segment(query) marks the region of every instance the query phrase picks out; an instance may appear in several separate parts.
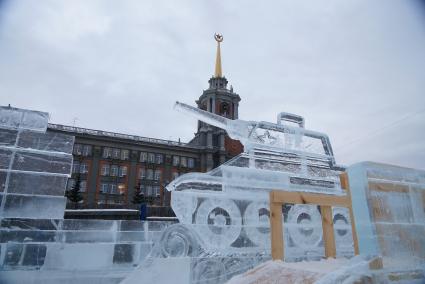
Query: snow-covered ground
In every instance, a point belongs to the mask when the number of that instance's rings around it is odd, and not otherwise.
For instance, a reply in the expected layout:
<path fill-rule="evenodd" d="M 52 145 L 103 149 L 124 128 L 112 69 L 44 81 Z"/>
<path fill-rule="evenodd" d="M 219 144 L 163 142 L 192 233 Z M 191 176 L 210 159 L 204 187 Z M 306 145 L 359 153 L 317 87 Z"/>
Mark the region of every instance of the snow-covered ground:
<path fill-rule="evenodd" d="M 234 277 L 226 284 L 274 284 L 283 283 L 287 284 L 296 283 L 313 283 L 322 284 L 345 283 L 389 283 L 388 271 L 384 270 L 372 270 L 368 267 L 372 261 L 360 256 L 349 259 L 328 259 L 320 261 L 306 261 L 289 263 L 281 261 L 268 261 L 240 275 Z M 423 283 L 424 279 L 411 279 L 406 282 L 395 282 L 398 283 Z"/>

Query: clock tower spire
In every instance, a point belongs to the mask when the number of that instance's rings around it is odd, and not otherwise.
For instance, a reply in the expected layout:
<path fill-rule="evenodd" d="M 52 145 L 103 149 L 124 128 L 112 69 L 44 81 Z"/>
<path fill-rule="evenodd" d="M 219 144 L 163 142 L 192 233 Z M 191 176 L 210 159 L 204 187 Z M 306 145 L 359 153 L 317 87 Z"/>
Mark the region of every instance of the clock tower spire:
<path fill-rule="evenodd" d="M 228 82 L 222 73 L 221 50 L 221 44 L 223 41 L 223 36 L 220 34 L 215 34 L 214 37 L 217 43 L 217 48 L 215 64 L 215 73 L 209 80 L 209 88 L 205 90 L 196 102 L 199 108 L 225 117 L 229 119 L 238 119 L 238 107 L 241 99 L 238 94 L 233 91 L 233 87 L 228 88 Z M 198 128 L 194 139 L 190 142 L 206 149 L 201 159 L 201 170 L 209 170 L 223 163 L 227 160 L 240 153 L 243 149 L 242 145 L 238 141 L 230 139 L 224 130 L 207 124 L 198 120 Z"/>

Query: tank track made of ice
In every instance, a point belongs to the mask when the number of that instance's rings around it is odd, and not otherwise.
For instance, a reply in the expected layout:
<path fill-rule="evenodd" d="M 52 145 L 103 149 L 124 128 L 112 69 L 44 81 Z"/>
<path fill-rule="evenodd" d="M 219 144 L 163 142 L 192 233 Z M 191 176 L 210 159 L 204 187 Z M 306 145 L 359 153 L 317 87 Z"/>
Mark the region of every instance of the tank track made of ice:
<path fill-rule="evenodd" d="M 225 129 L 231 138 L 239 140 L 244 146 L 244 152 L 216 168 L 206 173 L 190 173 L 180 176 L 166 187 L 171 193 L 171 205 L 180 223 L 185 227 L 176 233 L 170 230 L 164 237 L 168 242 L 168 252 L 173 256 L 177 247 L 181 248 L 178 254 L 193 254 L 194 247 L 200 247 L 202 251 L 212 252 L 224 255 L 239 253 L 270 253 L 269 194 L 270 190 L 287 190 L 316 192 L 339 195 L 345 194 L 340 185 L 339 175 L 344 169 L 340 166 L 336 165 L 329 139 L 325 134 L 304 129 L 304 119 L 299 116 L 286 113 L 279 113 L 277 123 L 232 120 L 177 102 L 175 108 L 191 115 L 208 124 Z M 283 207 L 287 244 L 294 244 L 294 254 L 298 246 L 301 251 L 299 257 L 302 258 L 306 247 L 312 251 L 323 250 L 321 219 L 319 207 L 311 205 L 291 205 Z M 334 221 L 337 232 L 337 244 L 348 244 L 350 252 L 352 243 L 348 213 L 344 208 L 334 208 Z M 295 122 L 297 126 L 288 125 Z"/>

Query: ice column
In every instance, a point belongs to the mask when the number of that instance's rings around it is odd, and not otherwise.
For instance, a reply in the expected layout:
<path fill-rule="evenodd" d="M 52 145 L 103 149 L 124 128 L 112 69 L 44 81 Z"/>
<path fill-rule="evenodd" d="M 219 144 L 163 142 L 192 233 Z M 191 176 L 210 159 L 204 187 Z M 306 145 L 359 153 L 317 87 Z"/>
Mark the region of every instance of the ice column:
<path fill-rule="evenodd" d="M 61 219 L 63 219 L 66 202 L 64 195 L 67 180 L 71 174 L 72 156 L 74 137 L 67 135 L 46 131 L 49 117 L 48 113 L 0 106 L 0 219 L 5 218 Z"/>
<path fill-rule="evenodd" d="M 389 268 L 393 267 L 399 269 L 423 266 L 425 262 L 425 171 L 369 162 L 364 162 L 349 167 L 348 171 L 352 197 L 353 208 L 359 242 L 360 254 L 379 254 L 383 256 L 385 267 Z"/>

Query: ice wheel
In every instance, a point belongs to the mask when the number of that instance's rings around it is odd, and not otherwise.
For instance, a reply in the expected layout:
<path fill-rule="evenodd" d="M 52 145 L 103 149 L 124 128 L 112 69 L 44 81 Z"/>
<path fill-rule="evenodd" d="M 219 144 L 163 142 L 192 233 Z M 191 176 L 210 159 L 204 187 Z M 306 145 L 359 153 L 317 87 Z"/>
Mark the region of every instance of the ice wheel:
<path fill-rule="evenodd" d="M 339 245 L 343 245 L 352 244 L 353 240 L 352 238 L 350 218 L 349 217 L 349 212 L 347 208 L 335 207 L 333 209 L 333 218 L 334 228 L 336 232 L 335 237 L 336 243 Z"/>
<path fill-rule="evenodd" d="M 215 199 L 207 199 L 202 202 L 196 213 L 196 222 L 195 226 L 197 230 L 207 246 L 212 246 L 218 248 L 227 248 L 237 239 L 240 234 L 241 228 L 241 214 L 239 209 L 232 200 L 213 198 Z"/>
<path fill-rule="evenodd" d="M 162 257 L 176 257 L 195 256 L 199 255 L 200 251 L 200 247 L 196 236 L 194 232 L 190 230 L 187 226 L 180 224 L 175 224 L 168 227 L 163 233 L 160 240 L 160 249 Z"/>
<path fill-rule="evenodd" d="M 226 269 L 220 258 L 201 258 L 199 259 L 195 259 L 195 262 L 192 267 L 192 283 L 207 284 L 212 283 L 210 284 L 223 283 L 227 280 L 226 273 Z"/>
<path fill-rule="evenodd" d="M 263 246 L 269 249 L 270 247 L 270 218 L 269 203 L 265 201 L 260 202 L 253 202 L 248 205 L 245 211 L 244 216 L 244 228 L 246 233 L 248 237 L 255 245 L 259 246 Z"/>
<path fill-rule="evenodd" d="M 284 225 L 287 226 L 291 238 L 295 245 L 299 247 L 310 248 L 317 247 L 320 242 L 322 238 L 322 230 L 321 215 L 318 210 L 316 205 L 293 205 L 288 212 L 287 224 Z"/>

